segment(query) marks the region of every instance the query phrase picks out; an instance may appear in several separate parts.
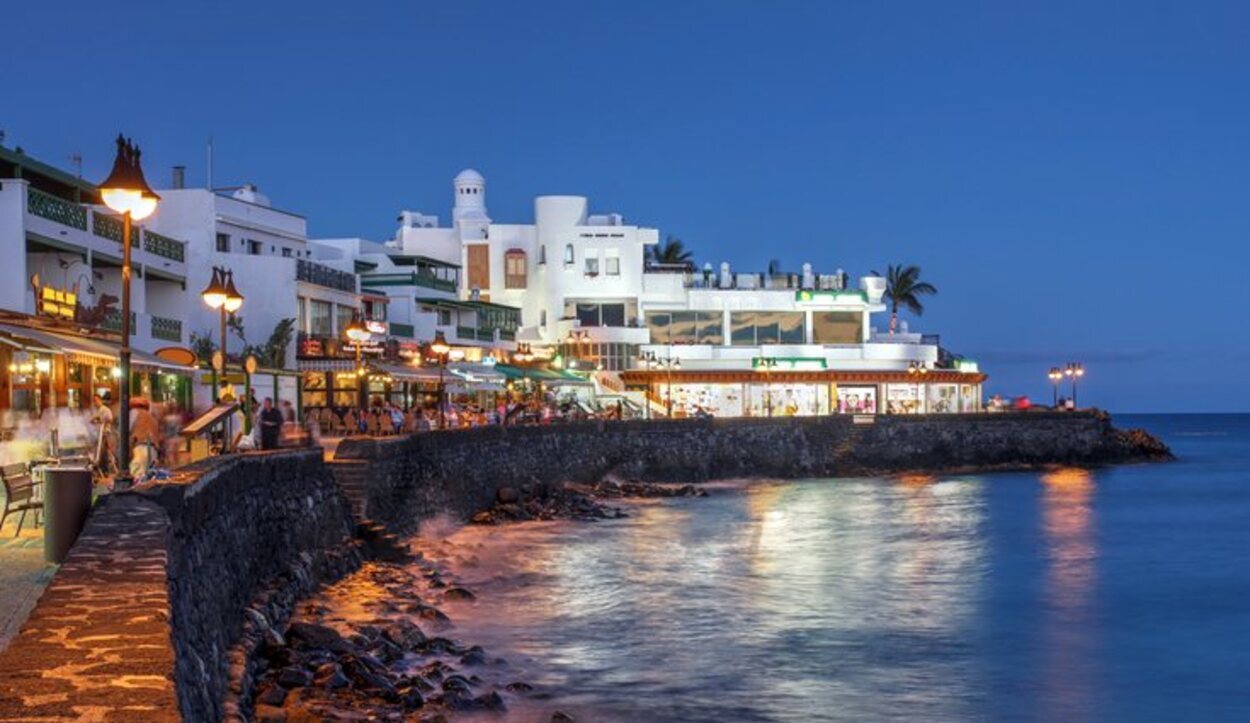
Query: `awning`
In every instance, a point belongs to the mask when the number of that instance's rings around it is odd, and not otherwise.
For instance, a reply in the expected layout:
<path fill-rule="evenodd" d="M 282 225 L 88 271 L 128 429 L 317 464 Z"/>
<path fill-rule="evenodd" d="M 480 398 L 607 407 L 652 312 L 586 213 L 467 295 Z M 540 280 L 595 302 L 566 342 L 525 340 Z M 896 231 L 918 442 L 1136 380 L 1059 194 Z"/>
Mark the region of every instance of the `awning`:
<path fill-rule="evenodd" d="M 388 363 L 370 363 L 369 368 L 386 374 L 399 381 L 433 384 L 437 384 L 439 380 L 439 372 L 437 367 L 432 368 Z"/>
<path fill-rule="evenodd" d="M 355 364 L 354 360 L 341 359 L 297 359 L 297 368 L 299 371 L 316 372 L 350 372 L 355 370 Z"/>
<path fill-rule="evenodd" d="M 106 340 L 0 323 L 0 333 L 11 337 L 29 351 L 64 355 L 71 362 L 99 365 L 116 365 L 120 358 L 119 345 Z M 163 360 L 150 353 L 131 349 L 132 368 L 138 371 L 157 370 L 191 373 L 193 368 Z"/>

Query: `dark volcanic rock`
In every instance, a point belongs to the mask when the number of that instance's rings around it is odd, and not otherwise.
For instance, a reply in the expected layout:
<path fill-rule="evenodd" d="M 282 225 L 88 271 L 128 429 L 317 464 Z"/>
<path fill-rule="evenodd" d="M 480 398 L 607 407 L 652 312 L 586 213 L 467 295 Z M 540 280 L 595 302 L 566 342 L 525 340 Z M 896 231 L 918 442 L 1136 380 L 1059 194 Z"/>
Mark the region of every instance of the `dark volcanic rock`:
<path fill-rule="evenodd" d="M 473 593 L 466 589 L 458 587 L 453 587 L 444 591 L 443 595 L 445 599 L 461 601 L 471 601 L 477 599 Z"/>
<path fill-rule="evenodd" d="M 288 628 L 287 636 L 298 647 L 313 649 L 321 649 L 343 654 L 355 652 L 356 648 L 336 631 L 328 627 L 311 623 L 299 622 L 292 622 Z"/>

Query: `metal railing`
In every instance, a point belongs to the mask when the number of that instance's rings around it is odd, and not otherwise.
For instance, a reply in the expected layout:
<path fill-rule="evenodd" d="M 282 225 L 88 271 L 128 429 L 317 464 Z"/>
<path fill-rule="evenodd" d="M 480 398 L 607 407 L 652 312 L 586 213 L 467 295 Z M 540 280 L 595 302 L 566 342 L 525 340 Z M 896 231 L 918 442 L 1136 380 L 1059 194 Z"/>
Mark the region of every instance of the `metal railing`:
<path fill-rule="evenodd" d="M 58 223 L 85 231 L 87 227 L 87 209 L 80 205 L 60 198 L 33 188 L 28 188 L 27 201 L 27 211 L 32 214 Z"/>
<path fill-rule="evenodd" d="M 182 340 L 182 320 L 151 316 L 151 338 L 180 343 Z"/>
<path fill-rule="evenodd" d="M 181 263 L 185 262 L 185 244 L 174 239 L 145 229 L 143 233 L 143 248 L 150 253 Z"/>
<path fill-rule="evenodd" d="M 390 322 L 389 327 L 391 336 L 398 336 L 408 338 L 415 338 L 415 327 L 412 325 L 394 322 Z"/>
<path fill-rule="evenodd" d="M 111 331 L 120 332 L 122 325 L 122 318 L 120 310 L 115 310 L 108 313 L 100 324 L 100 328 Z M 137 328 L 136 321 L 136 314 L 132 311 L 130 314 L 130 335 L 135 336 Z"/>
<path fill-rule="evenodd" d="M 296 280 L 350 293 L 357 293 L 355 274 L 337 270 L 308 260 L 298 259 L 296 269 Z"/>
<path fill-rule="evenodd" d="M 418 286 L 448 292 L 455 292 L 458 288 L 454 281 L 443 279 L 427 274 L 418 272 L 413 274 L 413 283 Z"/>

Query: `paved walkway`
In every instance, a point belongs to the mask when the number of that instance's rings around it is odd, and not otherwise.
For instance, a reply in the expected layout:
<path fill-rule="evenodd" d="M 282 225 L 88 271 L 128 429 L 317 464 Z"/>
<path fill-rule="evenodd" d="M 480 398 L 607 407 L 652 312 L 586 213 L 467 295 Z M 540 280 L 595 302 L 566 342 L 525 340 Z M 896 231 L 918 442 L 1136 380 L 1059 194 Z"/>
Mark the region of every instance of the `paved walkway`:
<path fill-rule="evenodd" d="M 39 597 L 50 581 L 56 569 L 55 565 L 45 563 L 43 557 L 43 527 L 34 527 L 34 513 L 28 514 L 20 535 L 16 536 L 19 514 L 9 516 L 0 532 L 0 652 L 7 647 L 29 615 Z M 4 492 L 0 487 L 0 510 L 3 506 Z"/>

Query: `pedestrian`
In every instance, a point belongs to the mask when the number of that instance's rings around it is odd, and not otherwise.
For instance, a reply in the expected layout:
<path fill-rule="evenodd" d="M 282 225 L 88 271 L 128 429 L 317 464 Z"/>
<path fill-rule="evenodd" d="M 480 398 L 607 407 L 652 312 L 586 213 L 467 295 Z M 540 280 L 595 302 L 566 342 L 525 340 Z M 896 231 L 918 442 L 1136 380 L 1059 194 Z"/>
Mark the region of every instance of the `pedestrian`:
<path fill-rule="evenodd" d="M 98 427 L 96 458 L 96 467 L 102 476 L 112 472 L 114 466 L 113 462 L 114 458 L 112 441 L 114 416 L 110 407 L 111 398 L 108 391 L 102 391 L 93 396 L 96 407 L 90 420 Z"/>
<path fill-rule="evenodd" d="M 150 400 L 140 397 L 132 400 L 129 412 L 131 453 L 130 466 L 131 477 L 136 481 L 142 481 L 146 479 L 155 461 L 155 453 L 161 442 L 160 426 L 155 416 L 150 412 Z"/>
<path fill-rule="evenodd" d="M 259 419 L 261 446 L 262 450 L 277 449 L 284 419 L 281 411 L 275 408 L 271 398 L 265 397 L 262 403 Z"/>

